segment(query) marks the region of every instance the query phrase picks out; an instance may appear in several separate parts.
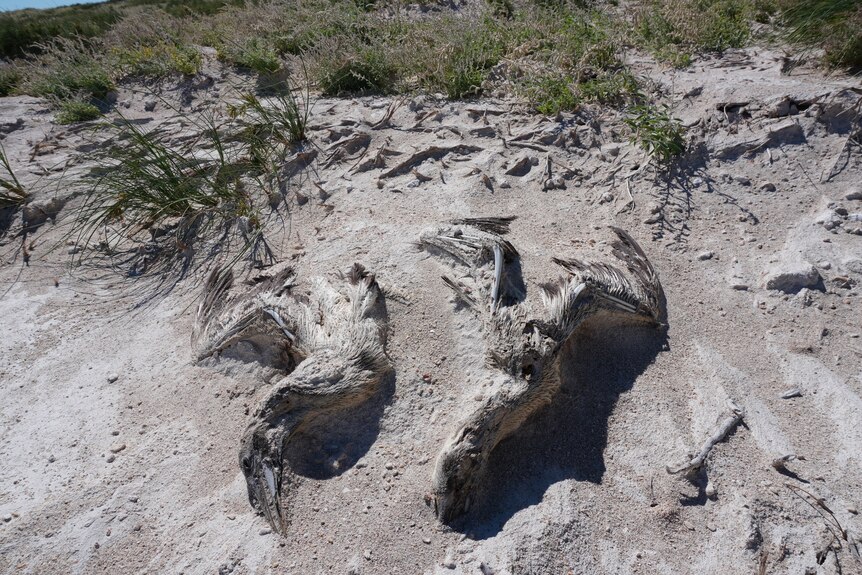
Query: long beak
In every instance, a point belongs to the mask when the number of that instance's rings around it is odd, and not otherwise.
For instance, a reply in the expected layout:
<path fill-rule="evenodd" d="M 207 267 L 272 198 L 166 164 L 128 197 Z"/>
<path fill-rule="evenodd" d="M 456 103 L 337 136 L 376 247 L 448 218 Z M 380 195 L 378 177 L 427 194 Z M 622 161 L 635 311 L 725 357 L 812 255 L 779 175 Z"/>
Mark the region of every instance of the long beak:
<path fill-rule="evenodd" d="M 243 439 L 240 460 L 240 464 L 245 475 L 250 503 L 259 513 L 265 516 L 274 532 L 285 533 L 288 522 L 282 507 L 283 465 L 282 457 L 284 444 L 291 438 L 292 426 L 286 425 L 273 428 L 256 426 L 249 429 Z"/>
<path fill-rule="evenodd" d="M 281 467 L 274 465 L 272 461 L 267 458 L 259 463 L 258 467 L 259 471 L 254 476 L 247 479 L 250 503 L 264 515 L 274 531 L 282 534 L 286 529 L 285 519 L 281 507 Z"/>

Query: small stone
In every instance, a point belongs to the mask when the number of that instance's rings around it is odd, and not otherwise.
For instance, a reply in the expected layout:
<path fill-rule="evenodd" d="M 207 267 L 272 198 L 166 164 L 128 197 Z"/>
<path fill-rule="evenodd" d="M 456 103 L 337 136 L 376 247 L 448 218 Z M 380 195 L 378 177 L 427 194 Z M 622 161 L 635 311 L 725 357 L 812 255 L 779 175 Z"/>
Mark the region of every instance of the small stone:
<path fill-rule="evenodd" d="M 717 490 L 715 486 L 711 480 L 706 483 L 707 484 L 705 488 L 705 495 L 711 499 L 715 499 L 717 495 Z"/>
<path fill-rule="evenodd" d="M 844 196 L 846 200 L 862 200 L 862 190 L 851 188 L 847 192 L 845 196 Z"/>
<path fill-rule="evenodd" d="M 714 256 L 714 252 L 710 251 L 705 251 L 698 254 L 697 259 L 700 261 L 704 261 L 712 259 Z"/>
<path fill-rule="evenodd" d="M 53 454 L 48 457 L 48 462 L 51 463 L 55 462 L 56 460 L 55 456 Z"/>
<path fill-rule="evenodd" d="M 263 536 L 268 535 L 272 533 L 271 529 L 267 528 L 264 528 L 259 530 L 259 535 Z"/>
<path fill-rule="evenodd" d="M 840 226 L 842 222 L 842 218 L 835 210 L 827 209 L 819 214 L 815 220 L 815 224 L 821 225 L 827 230 L 832 230 Z"/>
<path fill-rule="evenodd" d="M 776 191 L 776 187 L 773 183 L 769 182 L 762 182 L 758 187 L 759 190 L 765 192 L 772 192 Z"/>
<path fill-rule="evenodd" d="M 564 179 L 560 175 L 555 175 L 543 181 L 542 187 L 543 191 L 546 191 L 560 189 L 565 189 L 566 187 Z"/>
<path fill-rule="evenodd" d="M 601 197 L 599 201 L 600 204 L 609 203 L 613 201 L 614 199 L 614 195 L 609 192 L 605 192 Z"/>
<path fill-rule="evenodd" d="M 120 452 L 126 449 L 126 444 L 122 443 L 118 443 L 116 444 L 115 444 L 110 447 L 110 451 L 115 454 Z"/>
<path fill-rule="evenodd" d="M 850 513 L 854 515 L 858 514 L 858 510 L 856 507 L 852 506 L 848 506 L 847 509 L 848 513 Z"/>
<path fill-rule="evenodd" d="M 384 466 L 386 470 L 393 470 L 394 468 L 394 464 L 390 462 L 386 462 Z"/>
<path fill-rule="evenodd" d="M 363 553 L 363 556 L 365 559 L 370 561 L 372 557 L 372 554 L 370 550 L 366 549 Z"/>
<path fill-rule="evenodd" d="M 732 289 L 738 291 L 746 291 L 750 288 L 747 284 L 743 283 L 734 283 L 730 285 Z"/>
<path fill-rule="evenodd" d="M 796 397 L 801 397 L 803 394 L 801 388 L 793 388 L 787 390 L 782 393 L 780 397 L 783 399 L 788 399 Z"/>
<path fill-rule="evenodd" d="M 12 518 L 12 515 L 10 514 L 6 514 L 2 516 L 2 521 L 5 523 L 11 522 Z"/>
<path fill-rule="evenodd" d="M 115 373 L 112 373 L 107 376 L 107 380 L 109 383 L 113 383 L 117 381 L 119 378 L 119 374 Z"/>
<path fill-rule="evenodd" d="M 113 463 L 115 460 L 116 459 L 114 455 L 112 454 L 106 458 L 106 462 L 109 463 Z"/>
<path fill-rule="evenodd" d="M 145 102 L 144 106 L 144 110 L 147 112 L 152 112 L 154 111 L 157 104 L 158 103 L 154 100 L 149 100 Z"/>
<path fill-rule="evenodd" d="M 448 548 L 444 559 L 442 563 L 442 567 L 449 569 L 455 569 L 456 567 L 455 555 L 452 548 Z"/>
<path fill-rule="evenodd" d="M 501 179 L 499 182 L 499 187 L 505 189 L 511 188 L 511 184 L 505 179 Z"/>
<path fill-rule="evenodd" d="M 79 253 L 81 250 L 80 246 L 76 245 L 73 245 L 66 250 L 69 255 L 73 255 Z"/>
<path fill-rule="evenodd" d="M 827 270 L 831 269 L 832 265 L 829 261 L 823 261 L 819 262 L 818 265 L 821 269 L 826 270 Z"/>
<path fill-rule="evenodd" d="M 408 189 L 409 188 L 415 188 L 419 187 L 422 183 L 417 179 L 415 179 L 411 181 L 407 184 Z"/>
<path fill-rule="evenodd" d="M 422 540 L 424 544 L 426 544 L 430 545 L 431 543 L 431 539 L 428 537 L 424 537 Z"/>
<path fill-rule="evenodd" d="M 653 224 L 659 222 L 662 218 L 661 214 L 659 213 L 654 213 L 644 220 L 645 225 L 646 224 Z"/>

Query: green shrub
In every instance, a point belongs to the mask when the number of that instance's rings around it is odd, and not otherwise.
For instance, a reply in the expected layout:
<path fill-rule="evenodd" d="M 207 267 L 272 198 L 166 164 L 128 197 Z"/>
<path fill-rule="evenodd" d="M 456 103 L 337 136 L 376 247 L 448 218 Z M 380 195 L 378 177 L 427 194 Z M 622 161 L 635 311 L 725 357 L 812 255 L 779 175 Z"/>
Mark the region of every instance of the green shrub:
<path fill-rule="evenodd" d="M 93 120 L 101 117 L 101 112 L 98 107 L 88 102 L 74 99 L 60 101 L 59 110 L 56 116 L 57 123 L 62 124 L 69 124 Z"/>
<path fill-rule="evenodd" d="M 545 76 L 530 80 L 526 88 L 526 94 L 532 105 L 538 112 L 552 117 L 562 111 L 575 111 L 581 102 L 572 87 L 575 83 L 573 78 L 562 76 Z"/>
<path fill-rule="evenodd" d="M 636 41 L 651 51 L 660 59 L 681 67 L 687 65 L 693 52 L 721 52 L 727 49 L 743 47 L 749 42 L 751 35 L 751 22 L 756 19 L 763 20 L 770 11 L 771 0 L 652 0 L 637 13 L 635 27 Z"/>
<path fill-rule="evenodd" d="M 252 38 L 237 44 L 227 44 L 218 48 L 218 58 L 242 68 L 254 71 L 261 74 L 271 74 L 276 72 L 282 67 L 282 63 L 274 46 L 264 38 Z"/>
<path fill-rule="evenodd" d="M 661 164 L 668 164 L 685 151 L 684 129 L 679 121 L 671 116 L 667 108 L 662 109 L 651 105 L 636 105 L 629 110 L 630 117 L 624 120 L 633 132 L 631 139 L 646 151 L 649 157 Z"/>
<path fill-rule="evenodd" d="M 443 89 L 449 99 L 459 99 L 480 94 L 482 90 L 482 85 L 488 75 L 488 71 L 499 62 L 503 55 L 506 47 L 505 32 L 497 22 L 486 17 L 477 28 L 466 32 L 463 36 L 444 48 L 444 54 L 440 61 L 437 74 L 433 76 L 433 89 Z"/>
<path fill-rule="evenodd" d="M 3 97 L 11 95 L 21 80 L 21 74 L 17 69 L 11 66 L 0 66 L 0 97 Z"/>
<path fill-rule="evenodd" d="M 159 78 L 174 74 L 193 75 L 199 72 L 202 61 L 201 53 L 192 47 L 165 42 L 128 49 L 120 48 L 113 51 L 112 56 L 122 76 Z"/>
<path fill-rule="evenodd" d="M 631 73 L 625 70 L 610 72 L 603 72 L 597 76 L 581 83 L 578 87 L 580 95 L 585 100 L 605 104 L 620 104 L 639 96 L 639 89 L 637 81 Z"/>
<path fill-rule="evenodd" d="M 341 53 L 331 54 L 330 59 L 319 62 L 318 77 L 318 83 L 323 94 L 329 96 L 352 94 L 379 93 L 384 94 L 392 91 L 396 82 L 396 70 L 387 60 L 382 50 L 376 47 L 367 47 L 352 55 Z"/>

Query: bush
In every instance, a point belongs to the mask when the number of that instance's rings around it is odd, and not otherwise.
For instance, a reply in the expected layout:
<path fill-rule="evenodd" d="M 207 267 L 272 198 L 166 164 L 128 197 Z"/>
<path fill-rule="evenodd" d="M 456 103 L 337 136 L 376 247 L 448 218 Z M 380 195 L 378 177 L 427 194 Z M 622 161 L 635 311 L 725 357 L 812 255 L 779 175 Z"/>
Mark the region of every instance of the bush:
<path fill-rule="evenodd" d="M 546 76 L 530 80 L 526 88 L 526 94 L 531 104 L 538 112 L 552 117 L 562 111 L 575 111 L 581 102 L 572 87 L 575 83 L 573 78 L 562 76 Z"/>
<path fill-rule="evenodd" d="M 352 55 L 339 52 L 332 54 L 326 59 L 318 62 L 317 78 L 319 86 L 323 94 L 329 96 L 335 96 L 349 94 L 357 94 L 376 93 L 383 94 L 391 92 L 396 82 L 397 74 L 395 69 L 387 60 L 382 50 L 376 47 L 367 47 Z"/>
<path fill-rule="evenodd" d="M 14 67 L 0 65 L 0 97 L 3 97 L 11 95 L 21 80 L 21 73 Z"/>
<path fill-rule="evenodd" d="M 110 91 L 114 89 L 114 83 L 104 66 L 96 57 L 91 48 L 79 40 L 65 40 L 61 39 L 43 47 L 44 53 L 29 61 L 28 71 L 29 75 L 25 83 L 25 89 L 31 94 L 61 100 L 77 99 L 84 100 L 94 99 L 104 100 Z"/>
<path fill-rule="evenodd" d="M 282 63 L 274 46 L 265 38 L 252 38 L 237 44 L 226 44 L 219 47 L 218 54 L 220 59 L 242 68 L 254 71 L 260 74 L 271 74 L 276 72 L 282 67 Z"/>
<path fill-rule="evenodd" d="M 199 72 L 202 61 L 200 52 L 194 48 L 167 42 L 153 44 L 129 49 L 118 48 L 113 51 L 112 57 L 122 76 L 160 78 L 174 74 L 193 75 Z"/>
<path fill-rule="evenodd" d="M 190 243 L 210 225 L 219 225 L 234 218 L 253 215 L 252 201 L 238 180 L 244 169 L 240 163 L 231 161 L 218 126 L 210 123 L 199 141 L 194 143 L 197 150 L 211 150 L 211 154 L 206 157 L 166 146 L 153 134 L 145 132 L 130 122 L 125 122 L 119 129 L 118 144 L 108 156 L 111 162 L 103 167 L 104 175 L 89 193 L 74 226 L 76 234 L 87 243 L 97 233 L 105 229 L 108 244 L 120 242 L 130 237 L 138 230 L 164 225 L 171 219 L 179 219 L 177 242 Z"/>
<path fill-rule="evenodd" d="M 651 159 L 655 159 L 659 164 L 668 164 L 685 151 L 684 129 L 679 121 L 671 116 L 667 109 L 661 109 L 651 105 L 636 105 L 629 110 L 631 116 L 624 121 L 633 130 L 632 141 L 642 147 Z"/>
<path fill-rule="evenodd" d="M 751 36 L 751 21 L 762 20 L 771 8 L 768 0 L 653 0 L 637 13 L 634 33 L 639 43 L 653 52 L 658 58 L 681 67 L 689 64 L 691 55 L 698 52 L 721 52 L 729 48 L 745 47 Z"/>
<path fill-rule="evenodd" d="M 101 116 L 101 112 L 98 107 L 88 102 L 75 99 L 61 101 L 59 105 L 59 110 L 56 116 L 57 123 L 62 124 L 69 124 L 93 120 L 97 119 Z"/>

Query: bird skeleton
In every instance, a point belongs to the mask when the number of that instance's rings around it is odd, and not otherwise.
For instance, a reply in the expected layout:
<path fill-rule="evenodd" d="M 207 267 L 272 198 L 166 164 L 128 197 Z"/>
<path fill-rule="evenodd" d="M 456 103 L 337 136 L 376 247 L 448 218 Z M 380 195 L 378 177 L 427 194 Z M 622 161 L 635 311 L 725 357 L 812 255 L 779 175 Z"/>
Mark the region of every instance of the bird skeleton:
<path fill-rule="evenodd" d="M 290 494 L 286 486 L 298 480 L 285 456 L 288 442 L 321 416 L 356 406 L 370 398 L 378 389 L 383 378 L 391 369 L 385 350 L 387 323 L 384 297 L 373 275 L 357 263 L 342 277 L 345 285 L 339 290 L 322 278 L 312 279 L 308 294 L 297 291 L 292 270 L 285 268 L 248 289 L 233 289 L 233 273 L 215 270 L 206 284 L 204 298 L 199 307 L 191 342 L 198 361 L 227 351 L 241 343 L 250 344 L 261 355 L 268 353 L 282 359 L 285 375 L 275 383 L 254 413 L 241 441 L 239 461 L 246 480 L 250 504 L 264 515 L 274 530 L 283 534 L 289 523 L 285 502 Z"/>
<path fill-rule="evenodd" d="M 444 275 L 442 279 L 480 320 L 486 349 L 486 371 L 493 385 L 492 391 L 449 439 L 438 457 L 433 474 L 433 502 L 440 521 L 449 522 L 467 511 L 483 479 L 490 454 L 501 440 L 514 433 L 529 416 L 551 401 L 560 386 L 560 350 L 588 317 L 603 313 L 618 314 L 643 322 L 660 325 L 663 312 L 663 295 L 658 276 L 642 250 L 629 234 L 618 228 L 611 228 L 617 237 L 612 246 L 614 255 L 625 264 L 628 275 L 616 267 L 605 263 L 552 258 L 567 274 L 555 282 L 540 286 L 544 310 L 534 317 L 526 300 L 526 289 L 520 276 L 519 254 L 513 245 L 503 238 L 515 217 L 454 220 L 452 224 L 422 234 L 419 245 L 448 262 L 461 277 L 457 280 Z"/>

